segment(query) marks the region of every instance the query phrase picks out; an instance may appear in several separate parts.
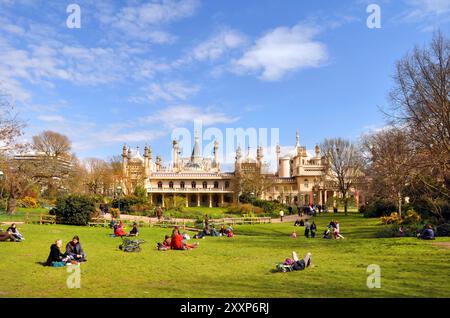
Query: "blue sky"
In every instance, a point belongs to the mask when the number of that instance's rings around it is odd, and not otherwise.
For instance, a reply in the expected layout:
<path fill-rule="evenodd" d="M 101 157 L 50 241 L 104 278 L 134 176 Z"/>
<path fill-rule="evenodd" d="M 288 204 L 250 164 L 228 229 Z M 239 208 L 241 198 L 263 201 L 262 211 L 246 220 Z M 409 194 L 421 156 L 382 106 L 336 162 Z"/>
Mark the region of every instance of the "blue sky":
<path fill-rule="evenodd" d="M 257 0 L 180 0 L 80 1 L 0 0 L 0 86 L 11 94 L 22 117 L 27 123 L 25 139 L 47 128 L 70 136 L 74 150 L 80 158 L 95 157 L 106 158 L 120 153 L 123 142 L 132 146 L 149 144 L 166 159 L 170 159 L 170 137 L 174 128 L 184 127 L 193 130 L 193 119 L 201 119 L 205 128 L 216 127 L 222 130 L 232 127 L 279 128 L 281 145 L 295 145 L 295 130 L 300 129 L 301 144 L 311 149 L 325 138 L 338 136 L 354 140 L 362 133 L 382 127 L 385 121 L 377 107 L 387 107 L 395 62 L 416 45 L 427 44 L 438 27 L 448 36 L 450 21 L 450 0 L 345 1 Z M 378 4 L 381 9 L 381 29 L 369 29 L 366 24 L 368 4 Z M 66 7 L 75 2 L 81 9 L 81 29 L 68 29 Z"/>

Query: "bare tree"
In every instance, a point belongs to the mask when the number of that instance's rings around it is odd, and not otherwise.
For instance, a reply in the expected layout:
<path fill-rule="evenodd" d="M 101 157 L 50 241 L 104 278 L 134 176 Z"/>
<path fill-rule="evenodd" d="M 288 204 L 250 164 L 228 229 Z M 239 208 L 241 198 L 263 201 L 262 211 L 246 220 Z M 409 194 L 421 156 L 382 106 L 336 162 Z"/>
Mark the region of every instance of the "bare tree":
<path fill-rule="evenodd" d="M 67 158 L 70 156 L 71 146 L 71 142 L 68 137 L 59 133 L 50 130 L 46 130 L 39 134 L 40 135 L 33 136 L 33 147 L 36 151 L 44 153 L 48 156 L 58 158 L 63 157 Z"/>
<path fill-rule="evenodd" d="M 437 32 L 428 48 L 420 48 L 416 47 L 412 53 L 407 55 L 397 63 L 396 72 L 394 77 L 395 85 L 390 93 L 394 112 L 390 114 L 393 122 L 405 128 L 417 153 L 423 159 L 417 161 L 417 168 L 422 168 L 422 173 L 417 175 L 422 181 L 423 185 L 433 192 L 440 191 L 442 196 L 449 200 L 450 196 L 450 40 L 441 33 Z M 441 187 L 427 181 L 429 175 L 433 176 L 433 180 L 440 180 Z"/>
<path fill-rule="evenodd" d="M 111 169 L 107 162 L 103 160 L 95 158 L 87 158 L 84 163 L 87 171 L 85 182 L 89 193 L 94 194 L 108 194 L 110 191 L 113 183 Z"/>
<path fill-rule="evenodd" d="M 339 138 L 333 139 L 325 139 L 320 148 L 325 158 L 324 183 L 338 190 L 342 196 L 346 216 L 348 212 L 349 192 L 356 187 L 361 183 L 364 178 L 362 171 L 362 158 L 359 149 L 349 141 Z"/>
<path fill-rule="evenodd" d="M 371 176 L 374 191 L 382 197 L 388 198 L 397 203 L 398 211 L 401 217 L 402 211 L 402 204 L 405 192 L 413 177 L 415 166 L 415 159 L 414 150 L 405 131 L 398 128 L 391 127 L 370 135 L 364 136 L 362 144 L 366 158 L 366 174 Z"/>

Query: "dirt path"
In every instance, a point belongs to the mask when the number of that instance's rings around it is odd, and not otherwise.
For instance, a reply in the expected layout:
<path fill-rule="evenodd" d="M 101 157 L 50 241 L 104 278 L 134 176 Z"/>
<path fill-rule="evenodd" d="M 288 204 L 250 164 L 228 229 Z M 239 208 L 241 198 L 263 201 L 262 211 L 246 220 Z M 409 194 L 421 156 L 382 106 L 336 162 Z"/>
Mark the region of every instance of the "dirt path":
<path fill-rule="evenodd" d="M 437 243 L 432 243 L 432 245 L 445 248 L 450 249 L 450 242 L 435 242 Z"/>

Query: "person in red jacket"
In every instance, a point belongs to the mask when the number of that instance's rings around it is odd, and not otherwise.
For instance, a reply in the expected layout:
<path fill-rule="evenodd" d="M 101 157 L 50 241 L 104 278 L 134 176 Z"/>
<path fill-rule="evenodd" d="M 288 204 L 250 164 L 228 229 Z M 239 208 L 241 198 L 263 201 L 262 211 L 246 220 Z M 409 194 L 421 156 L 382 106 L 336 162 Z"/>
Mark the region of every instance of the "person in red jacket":
<path fill-rule="evenodd" d="M 127 235 L 127 234 L 124 229 L 124 222 L 122 221 L 121 220 L 119 224 L 115 230 L 114 234 L 118 237 L 122 237 Z"/>
<path fill-rule="evenodd" d="M 183 250 L 192 249 L 198 247 L 199 244 L 198 243 L 191 245 L 193 244 L 188 244 L 184 241 L 184 237 L 180 234 L 178 227 L 174 227 L 176 228 L 173 230 L 171 242 L 171 249 L 174 250 Z"/>

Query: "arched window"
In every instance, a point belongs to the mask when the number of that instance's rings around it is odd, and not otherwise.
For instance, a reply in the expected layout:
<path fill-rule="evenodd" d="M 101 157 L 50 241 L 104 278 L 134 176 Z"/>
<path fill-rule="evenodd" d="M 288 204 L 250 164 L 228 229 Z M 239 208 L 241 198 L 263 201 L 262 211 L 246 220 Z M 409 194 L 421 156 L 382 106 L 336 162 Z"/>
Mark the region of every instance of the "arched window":
<path fill-rule="evenodd" d="M 203 183 L 203 189 L 207 189 L 208 185 L 208 184 L 205 180 Z"/>
<path fill-rule="evenodd" d="M 230 183 L 231 182 L 227 181 L 225 183 L 225 187 L 227 190 L 230 186 Z"/>
<path fill-rule="evenodd" d="M 214 184 L 214 188 L 217 189 L 219 188 L 219 182 L 215 181 Z"/>
<path fill-rule="evenodd" d="M 158 188 L 161 189 L 163 188 L 163 184 L 160 180 L 158 183 Z"/>
<path fill-rule="evenodd" d="M 180 186 L 183 190 L 185 187 L 185 182 L 183 181 L 181 183 L 180 181 Z"/>
<path fill-rule="evenodd" d="M 169 183 L 169 188 L 173 189 L 174 188 L 174 184 L 171 180 Z"/>
<path fill-rule="evenodd" d="M 192 188 L 196 188 L 196 183 L 194 180 L 191 184 Z"/>

